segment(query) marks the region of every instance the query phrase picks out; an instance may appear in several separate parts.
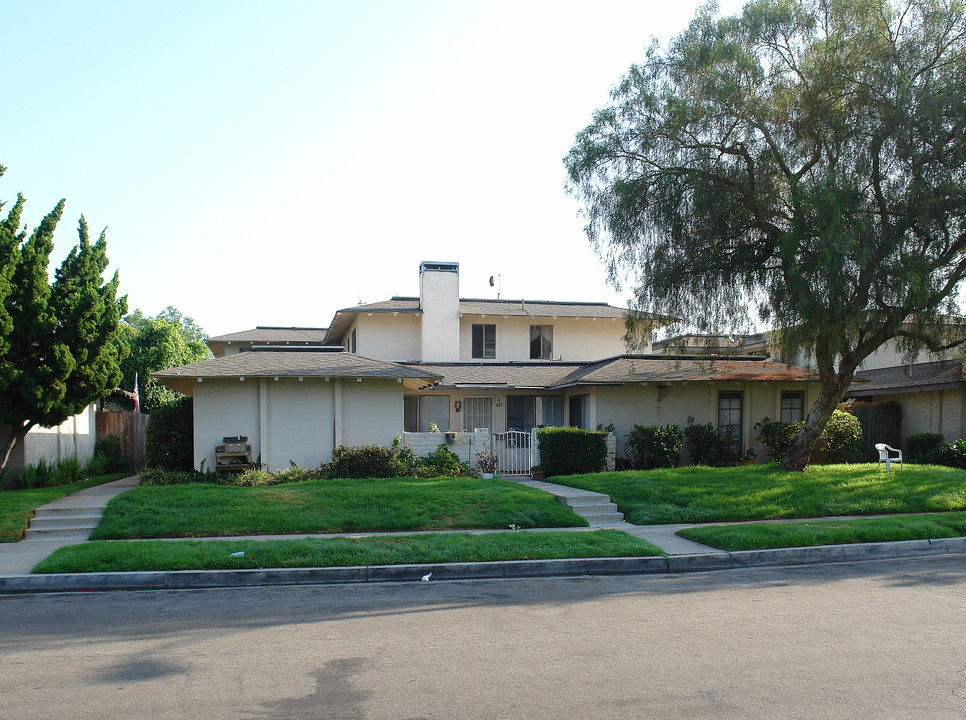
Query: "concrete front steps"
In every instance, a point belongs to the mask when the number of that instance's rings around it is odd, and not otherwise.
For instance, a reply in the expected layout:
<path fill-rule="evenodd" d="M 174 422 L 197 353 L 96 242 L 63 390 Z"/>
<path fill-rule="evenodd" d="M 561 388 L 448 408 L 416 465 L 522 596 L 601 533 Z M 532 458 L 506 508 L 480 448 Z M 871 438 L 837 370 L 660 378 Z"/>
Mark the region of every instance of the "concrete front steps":
<path fill-rule="evenodd" d="M 35 515 L 30 521 L 24 535 L 24 540 L 61 539 L 73 539 L 86 540 L 100 521 L 102 514 L 102 506 L 93 505 L 89 507 L 79 507 L 73 506 L 57 507 L 43 506 L 36 509 Z"/>
<path fill-rule="evenodd" d="M 618 510 L 617 505 L 611 502 L 609 495 L 601 493 L 564 486 L 540 480 L 534 480 L 527 476 L 507 477 L 506 479 L 548 492 L 555 496 L 558 501 L 568 506 L 577 514 L 586 519 L 591 526 L 610 526 L 622 524 L 625 518 Z"/>
<path fill-rule="evenodd" d="M 586 495 L 557 495 L 558 500 L 572 509 L 577 514 L 584 518 L 592 525 L 608 525 L 619 524 L 624 521 L 624 515 L 619 512 L 616 504 L 610 501 L 609 495 L 598 493 L 594 493 Z"/>

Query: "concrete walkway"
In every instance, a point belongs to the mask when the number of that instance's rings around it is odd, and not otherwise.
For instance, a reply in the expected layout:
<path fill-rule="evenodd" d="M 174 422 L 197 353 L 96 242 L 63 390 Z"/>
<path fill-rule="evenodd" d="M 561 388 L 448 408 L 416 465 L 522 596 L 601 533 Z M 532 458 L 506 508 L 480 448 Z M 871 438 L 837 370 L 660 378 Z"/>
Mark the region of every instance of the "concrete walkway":
<path fill-rule="evenodd" d="M 34 518 L 24 540 L 14 543 L 0 543 L 0 576 L 28 574 L 34 566 L 46 558 L 57 549 L 63 546 L 85 542 L 98 523 L 108 502 L 114 497 L 138 485 L 137 475 L 81 490 L 37 508 L 37 517 L 46 523 L 45 516 L 53 520 L 52 524 L 39 530 Z"/>

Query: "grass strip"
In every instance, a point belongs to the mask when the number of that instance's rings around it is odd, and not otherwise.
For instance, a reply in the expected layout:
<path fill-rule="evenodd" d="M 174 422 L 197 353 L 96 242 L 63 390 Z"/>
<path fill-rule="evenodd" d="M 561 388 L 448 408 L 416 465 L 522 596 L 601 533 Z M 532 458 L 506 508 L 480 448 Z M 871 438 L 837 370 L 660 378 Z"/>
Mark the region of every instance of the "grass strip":
<path fill-rule="evenodd" d="M 116 539 L 174 537 L 195 537 L 323 532 L 362 532 L 494 528 L 577 527 L 588 523 L 549 494 L 514 482 L 469 478 L 391 478 L 354 480 L 318 480 L 263 487 L 241 487 L 199 484 L 138 487 L 111 500 L 90 539 Z"/>
<path fill-rule="evenodd" d="M 836 521 L 819 521 L 780 523 L 756 523 L 682 529 L 677 534 L 688 539 L 728 551 L 893 541 L 958 537 L 966 536 L 966 512 L 918 514 Z"/>
<path fill-rule="evenodd" d="M 34 568 L 33 573 L 97 572 L 205 569 L 242 569 L 355 566 L 598 557 L 631 557 L 664 555 L 660 548 L 618 530 L 596 530 L 576 532 L 529 532 L 523 531 L 477 535 L 462 533 L 356 538 L 320 538 L 260 541 L 247 540 L 169 541 L 96 541 L 60 548 Z M 231 556 L 242 551 L 243 556 Z"/>
<path fill-rule="evenodd" d="M 773 464 L 730 468 L 692 467 L 554 477 L 549 481 L 608 494 L 629 522 L 640 524 L 690 523 L 847 515 L 859 515 L 966 510 L 966 486 L 963 482 L 963 471 L 946 467 L 923 465 L 908 465 L 887 472 L 872 464 L 811 465 L 805 472 L 785 472 Z"/>
<path fill-rule="evenodd" d="M 0 490 L 0 542 L 16 542 L 21 540 L 30 520 L 33 516 L 36 508 L 65 496 L 86 488 L 130 476 L 130 472 L 101 475 L 81 482 L 60 486 L 37 488 Z"/>

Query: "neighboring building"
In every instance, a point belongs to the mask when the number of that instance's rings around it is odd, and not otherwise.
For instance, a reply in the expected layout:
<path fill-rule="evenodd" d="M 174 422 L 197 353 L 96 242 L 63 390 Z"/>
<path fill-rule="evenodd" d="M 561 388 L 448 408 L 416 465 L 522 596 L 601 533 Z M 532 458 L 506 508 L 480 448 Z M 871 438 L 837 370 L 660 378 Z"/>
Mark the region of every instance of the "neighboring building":
<path fill-rule="evenodd" d="M 336 445 L 389 444 L 397 433 L 427 431 L 433 422 L 442 432 L 466 433 L 483 428 L 496 435 L 548 425 L 615 429 L 619 456 L 632 425 L 707 423 L 734 426 L 743 450 L 756 447 L 754 424 L 765 418 L 801 419 L 819 391 L 812 374 L 753 354 L 726 358 L 679 354 L 626 354 L 624 310 L 604 303 L 592 303 L 459 298 L 459 264 L 424 261 L 420 266 L 420 295 L 339 309 L 328 328 L 261 328 L 208 339 L 216 359 L 155 373 L 159 382 L 195 398 L 195 463 L 214 464 L 214 447 L 224 436 L 245 435 L 270 469 L 287 467 L 290 460 L 311 467 L 329 459 Z"/>
<path fill-rule="evenodd" d="M 33 427 L 23 439 L 15 445 L 8 460 L 6 471 L 0 479 L 0 487 L 13 487 L 26 466 L 35 465 L 42 460 L 52 464 L 69 457 L 75 457 L 84 465 L 93 455 L 96 443 L 96 430 L 95 411 L 93 404 L 54 428 Z M 9 437 L 9 426 L 0 425 L 0 436 Z"/>

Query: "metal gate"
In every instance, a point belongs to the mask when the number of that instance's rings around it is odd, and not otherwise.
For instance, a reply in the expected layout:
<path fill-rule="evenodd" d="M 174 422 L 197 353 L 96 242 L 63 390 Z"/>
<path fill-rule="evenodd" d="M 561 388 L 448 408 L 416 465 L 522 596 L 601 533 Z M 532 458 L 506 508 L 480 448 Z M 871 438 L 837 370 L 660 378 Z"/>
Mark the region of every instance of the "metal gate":
<path fill-rule="evenodd" d="M 531 465 L 531 432 L 513 430 L 493 435 L 492 450 L 498 454 L 498 465 L 497 470 L 498 474 L 517 475 L 525 475 L 530 473 Z"/>

